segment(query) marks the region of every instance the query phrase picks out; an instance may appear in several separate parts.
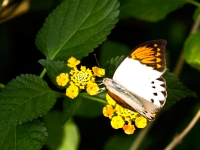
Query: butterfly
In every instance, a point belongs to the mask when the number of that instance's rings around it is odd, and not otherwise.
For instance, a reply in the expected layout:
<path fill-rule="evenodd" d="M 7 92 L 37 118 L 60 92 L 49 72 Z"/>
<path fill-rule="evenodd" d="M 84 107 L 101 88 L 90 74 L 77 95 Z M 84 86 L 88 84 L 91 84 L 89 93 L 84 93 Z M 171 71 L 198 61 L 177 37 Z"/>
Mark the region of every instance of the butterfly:
<path fill-rule="evenodd" d="M 108 78 L 104 78 L 102 82 L 105 86 L 106 90 L 110 97 L 116 101 L 120 105 L 123 107 L 137 112 L 149 120 L 155 120 L 154 114 L 159 111 L 165 105 L 167 95 L 165 79 L 161 75 L 166 71 L 166 65 L 165 52 L 167 41 L 161 39 L 159 40 L 148 41 L 139 45 L 132 50 L 128 55 L 119 65 L 115 71 L 112 79 Z"/>

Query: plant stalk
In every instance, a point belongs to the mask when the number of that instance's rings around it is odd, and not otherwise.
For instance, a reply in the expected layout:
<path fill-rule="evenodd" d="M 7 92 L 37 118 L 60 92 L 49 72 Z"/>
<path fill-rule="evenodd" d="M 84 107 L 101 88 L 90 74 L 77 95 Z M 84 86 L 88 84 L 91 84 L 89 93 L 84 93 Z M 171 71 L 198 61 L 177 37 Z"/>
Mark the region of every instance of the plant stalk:
<path fill-rule="evenodd" d="M 46 73 L 46 69 L 45 67 L 39 77 L 42 78 L 43 78 Z"/>
<path fill-rule="evenodd" d="M 183 49 L 180 55 L 173 71 L 176 76 L 178 77 L 180 74 L 184 64 L 184 58 Z M 190 31 L 189 35 L 193 34 L 198 30 L 200 23 L 200 14 L 197 19 L 193 25 Z"/>
<path fill-rule="evenodd" d="M 108 103 L 104 100 L 93 96 L 91 96 L 86 93 L 79 93 L 79 96 L 83 97 L 84 98 L 85 98 L 99 102 L 103 104 L 107 104 Z"/>
<path fill-rule="evenodd" d="M 172 142 L 168 144 L 168 146 L 163 150 L 172 150 L 175 146 L 179 144 L 186 135 L 193 127 L 199 119 L 200 117 L 200 110 L 198 110 L 198 111 L 192 120 L 187 127 L 183 130 L 181 134 L 175 136 L 175 137 Z"/>

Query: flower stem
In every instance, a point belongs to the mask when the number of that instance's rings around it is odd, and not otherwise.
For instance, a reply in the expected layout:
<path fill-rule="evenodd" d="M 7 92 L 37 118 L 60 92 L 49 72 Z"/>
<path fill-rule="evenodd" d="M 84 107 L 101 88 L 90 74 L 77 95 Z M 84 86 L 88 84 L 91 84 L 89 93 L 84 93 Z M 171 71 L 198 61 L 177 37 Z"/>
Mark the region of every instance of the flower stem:
<path fill-rule="evenodd" d="M 0 83 L 0 88 L 4 88 L 5 86 L 5 85 Z"/>
<path fill-rule="evenodd" d="M 99 102 L 104 104 L 108 104 L 107 103 L 105 100 L 92 96 L 88 95 L 88 93 L 79 93 L 79 96 L 83 97 L 84 98 L 85 98 Z"/>
<path fill-rule="evenodd" d="M 66 93 L 62 93 L 55 91 L 54 91 L 58 99 L 59 98 L 65 98 L 66 97 Z"/>
<path fill-rule="evenodd" d="M 184 57 L 183 50 L 180 55 L 173 71 L 176 76 L 178 77 L 180 75 L 182 68 L 184 64 Z M 197 31 L 200 24 L 200 14 L 197 19 L 194 23 L 191 29 L 189 34 L 193 34 Z"/>
<path fill-rule="evenodd" d="M 42 78 L 43 78 L 46 73 L 46 69 L 45 67 L 39 77 Z"/>
<path fill-rule="evenodd" d="M 171 150 L 178 144 L 179 144 L 186 135 L 192 128 L 200 118 L 200 110 L 198 110 L 198 111 L 192 120 L 187 127 L 183 130 L 181 134 L 175 136 L 175 137 L 172 142 L 168 144 L 168 146 L 163 150 Z"/>
<path fill-rule="evenodd" d="M 137 137 L 132 144 L 129 150 L 134 150 L 138 149 L 138 148 L 145 137 L 148 132 L 151 128 L 155 122 L 156 121 L 152 122 L 148 123 L 148 124 L 142 131 L 141 129 L 138 137 L 137 135 Z"/>
<path fill-rule="evenodd" d="M 191 0 L 193 1 L 189 0 L 188 1 L 188 3 L 190 3 L 198 7 L 200 7 L 200 3 L 196 2 L 198 1 Z"/>

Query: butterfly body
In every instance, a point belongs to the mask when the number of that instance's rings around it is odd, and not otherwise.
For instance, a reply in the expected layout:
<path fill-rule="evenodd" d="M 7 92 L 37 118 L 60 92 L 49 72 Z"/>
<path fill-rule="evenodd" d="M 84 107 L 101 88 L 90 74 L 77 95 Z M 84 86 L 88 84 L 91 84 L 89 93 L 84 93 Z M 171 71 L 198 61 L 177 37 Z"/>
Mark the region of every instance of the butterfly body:
<path fill-rule="evenodd" d="M 106 86 L 107 91 L 110 96 L 120 105 L 131 110 L 134 110 L 150 120 L 154 120 L 154 113 L 158 112 L 164 105 L 167 97 L 165 80 L 161 76 L 164 72 L 166 67 L 165 58 L 165 52 L 166 40 L 154 40 L 156 41 L 151 41 L 143 43 L 135 48 L 131 52 L 121 63 L 116 70 L 114 74 L 112 79 L 104 78 L 103 82 Z"/>

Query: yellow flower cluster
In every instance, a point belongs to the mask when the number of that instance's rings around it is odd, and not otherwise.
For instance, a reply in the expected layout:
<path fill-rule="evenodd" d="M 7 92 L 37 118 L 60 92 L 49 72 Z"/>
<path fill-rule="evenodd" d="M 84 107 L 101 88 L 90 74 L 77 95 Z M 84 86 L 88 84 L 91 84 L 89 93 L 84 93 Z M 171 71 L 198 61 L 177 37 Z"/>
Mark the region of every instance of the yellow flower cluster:
<path fill-rule="evenodd" d="M 73 99 L 79 94 L 80 90 L 85 89 L 86 89 L 87 93 L 91 95 L 95 95 L 99 92 L 99 88 L 97 84 L 95 82 L 95 78 L 96 76 L 100 77 L 104 76 L 105 72 L 105 70 L 101 68 L 96 67 L 96 66 L 92 68 L 92 70 L 89 69 L 84 66 L 81 66 L 79 71 L 78 67 L 76 66 L 80 64 L 80 61 L 73 57 L 71 57 L 68 61 L 67 65 L 73 69 L 69 73 L 62 73 L 56 77 L 56 81 L 59 86 L 66 86 L 68 82 L 70 84 L 66 90 L 66 96 Z"/>
<path fill-rule="evenodd" d="M 111 120 L 111 126 L 115 129 L 123 128 L 124 132 L 127 134 L 133 134 L 136 126 L 138 128 L 142 128 L 146 127 L 147 123 L 147 119 L 142 116 L 138 113 L 122 107 L 120 105 L 116 104 L 116 103 L 107 93 L 106 97 L 108 104 L 103 109 L 103 113 L 105 117 L 109 117 Z M 132 124 L 135 122 L 135 126 Z"/>

